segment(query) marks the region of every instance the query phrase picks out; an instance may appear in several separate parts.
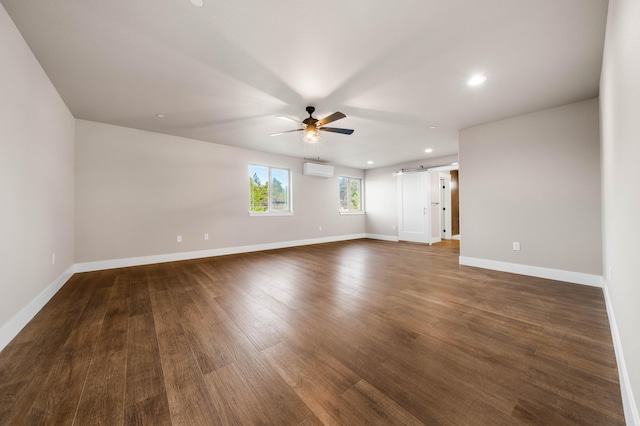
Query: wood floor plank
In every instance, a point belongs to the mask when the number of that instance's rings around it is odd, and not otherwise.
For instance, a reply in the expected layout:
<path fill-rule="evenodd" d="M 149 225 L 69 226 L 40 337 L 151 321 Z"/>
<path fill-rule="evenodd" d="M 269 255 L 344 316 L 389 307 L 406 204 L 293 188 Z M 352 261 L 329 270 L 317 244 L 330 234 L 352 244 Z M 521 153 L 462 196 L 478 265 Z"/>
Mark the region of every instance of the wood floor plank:
<path fill-rule="evenodd" d="M 355 384 L 360 379 L 351 372 L 352 378 L 346 377 L 335 370 L 331 375 L 331 369 L 326 366 L 315 364 L 297 356 L 285 343 L 270 347 L 263 351 L 281 376 L 319 420 L 325 424 L 356 424 L 359 419 L 358 412 L 342 399 L 341 395 Z"/>
<path fill-rule="evenodd" d="M 141 426 L 148 425 L 159 426 L 172 425 L 167 396 L 164 391 L 144 400 L 138 401 L 125 407 L 124 416 L 124 425 L 129 426 Z"/>
<path fill-rule="evenodd" d="M 109 283 L 99 279 L 98 284 L 86 304 L 74 327 L 63 346 L 55 358 L 46 380 L 42 384 L 41 391 L 35 399 L 27 417 L 29 423 L 69 424 L 73 422 L 79 401 L 84 385 L 106 309 L 110 293 Z"/>
<path fill-rule="evenodd" d="M 570 425 L 624 425 L 625 422 L 621 412 L 613 414 L 603 412 L 593 407 L 584 405 L 572 399 L 547 390 L 525 381 L 517 391 L 519 397 L 513 409 L 512 416 L 529 425 L 561 425 L 565 424 Z"/>
<path fill-rule="evenodd" d="M 239 417 L 244 419 L 242 424 L 264 424 L 266 418 L 266 424 L 295 424 L 312 415 L 309 409 L 297 396 L 268 361 L 263 352 L 256 351 L 251 341 L 233 321 L 226 323 L 218 323 L 225 326 L 224 333 L 230 338 L 235 336 L 234 363 L 221 369 L 206 375 L 205 377 L 212 390 L 212 394 L 224 393 L 225 387 L 234 383 L 238 388 L 238 399 L 253 401 L 249 404 L 236 404 L 242 413 Z M 279 324 L 273 314 L 269 319 L 272 325 Z M 253 414 L 247 418 L 247 408 Z M 216 380 L 222 379 L 222 384 Z M 235 375 L 236 371 L 239 377 Z"/>
<path fill-rule="evenodd" d="M 308 417 L 298 424 L 298 426 L 320 426 L 324 424 L 313 414 Z"/>
<path fill-rule="evenodd" d="M 541 360 L 530 368 L 527 381 L 551 392 L 571 399 L 581 404 L 598 410 L 609 415 L 614 415 L 622 410 L 621 402 L 615 392 L 620 388 L 616 381 L 603 379 L 582 370 L 558 363 Z"/>
<path fill-rule="evenodd" d="M 129 318 L 127 348 L 126 382 L 125 387 L 125 406 L 129 406 L 165 393 L 164 379 L 156 335 L 155 323 L 151 314 L 143 314 Z"/>
<path fill-rule="evenodd" d="M 206 375 L 206 380 L 213 397 L 212 401 L 215 405 L 223 420 L 222 424 L 298 424 L 311 415 L 310 411 L 296 395 L 275 373 L 268 373 L 268 365 L 264 362 L 260 362 L 256 365 L 257 358 L 251 357 L 244 360 L 245 364 L 230 364 Z M 250 376 L 255 379 L 247 380 Z"/>
<path fill-rule="evenodd" d="M 552 339 L 546 339 L 539 344 L 536 350 L 537 356 L 551 360 L 571 366 L 575 368 L 588 371 L 594 375 L 607 380 L 618 381 L 618 373 L 614 354 L 610 352 L 611 347 L 602 347 L 596 348 L 584 339 L 572 333 L 563 333 L 561 338 L 556 340 Z"/>
<path fill-rule="evenodd" d="M 231 319 L 246 336 L 258 351 L 279 343 L 281 340 L 278 329 L 268 322 L 260 320 L 260 309 L 249 306 L 254 301 L 246 299 L 240 299 L 240 296 L 222 296 L 215 299 L 227 313 Z"/>
<path fill-rule="evenodd" d="M 145 277 L 143 272 L 137 270 L 134 274 L 132 270 L 129 277 L 130 293 L 130 301 L 129 316 L 135 316 L 145 314 L 150 314 L 152 311 L 150 299 L 150 295 L 148 281 Z"/>
<path fill-rule="evenodd" d="M 349 405 L 358 411 L 362 423 L 370 425 L 422 425 L 424 424 L 393 401 L 364 380 L 361 380 L 341 395 Z"/>
<path fill-rule="evenodd" d="M 26 424 L 72 424 L 85 381 L 91 360 L 90 348 L 85 350 L 81 349 L 61 354 L 56 358 L 47 378 L 41 385 L 41 391 L 35 399 L 31 409 L 26 417 Z M 98 327 L 94 326 L 94 332 L 98 333 Z"/>
<path fill-rule="evenodd" d="M 202 314 L 206 319 L 208 323 L 222 322 L 230 319 L 229 315 L 224 310 L 216 301 L 217 295 L 213 296 L 207 289 L 205 285 L 195 287 L 187 292 L 192 301 L 198 308 Z"/>
<path fill-rule="evenodd" d="M 3 350 L 0 354 L 0 388 L 11 375 L 15 369 L 26 357 L 33 345 L 33 341 L 27 341 L 23 342 L 14 342 Z"/>
<path fill-rule="evenodd" d="M 471 393 L 466 389 L 462 389 L 446 384 L 446 378 L 429 372 L 408 374 L 410 369 L 389 359 L 377 373 L 366 379 L 382 392 L 402 406 L 414 416 L 427 424 L 433 424 L 496 425 L 508 425 L 519 424 L 513 418 L 486 402 L 478 395 Z M 404 377 L 404 383 L 400 384 L 393 380 L 392 377 Z M 411 388 L 411 392 L 406 391 Z"/>
<path fill-rule="evenodd" d="M 202 374 L 206 374 L 217 369 L 234 362 L 236 359 L 236 345 L 231 338 L 227 335 L 225 324 L 216 321 L 209 323 L 195 304 L 184 305 L 178 310 L 182 326 L 189 345 L 197 361 L 199 367 Z"/>
<path fill-rule="evenodd" d="M 166 391 L 172 423 L 177 425 L 204 424 L 220 424 L 221 418 L 210 403 L 211 397 L 199 368 L 181 325 L 177 312 L 167 292 L 155 292 L 151 297 L 159 351 L 165 380 Z"/>
<path fill-rule="evenodd" d="M 126 349 L 128 337 L 129 315 L 129 309 L 130 301 L 128 297 L 123 297 L 113 292 L 107 306 L 99 337 L 95 351 L 94 357 L 99 357 L 122 351 Z"/>
<path fill-rule="evenodd" d="M 0 424 L 60 424 L 189 425 L 202 424 L 355 425 L 364 424 L 525 425 L 539 424 L 623 425 L 624 421 L 615 356 L 602 289 L 458 265 L 459 241 L 445 241 L 431 246 L 364 239 L 87 273 L 75 274 L 0 354 Z"/>
<path fill-rule="evenodd" d="M 236 425 L 258 423 L 265 423 L 266 421 L 258 407 L 257 401 L 249 389 L 242 377 L 235 364 L 228 364 L 205 374 L 205 380 L 212 398 L 211 402 L 219 416 L 221 424 L 231 424 Z"/>
<path fill-rule="evenodd" d="M 124 397 L 126 378 L 126 353 L 124 349 L 118 352 L 110 352 L 98 357 L 94 357 L 91 362 L 82 394 L 78 406 L 74 421 L 75 425 L 99 424 L 120 425 L 124 424 Z"/>
<path fill-rule="evenodd" d="M 0 424 L 5 425 L 17 425 L 24 421 L 32 407 L 35 399 L 41 391 L 41 384 L 46 380 L 47 376 L 35 376 L 23 382 L 16 382 L 6 383 L 0 387 Z M 40 384 L 37 386 L 32 385 L 34 382 Z"/>

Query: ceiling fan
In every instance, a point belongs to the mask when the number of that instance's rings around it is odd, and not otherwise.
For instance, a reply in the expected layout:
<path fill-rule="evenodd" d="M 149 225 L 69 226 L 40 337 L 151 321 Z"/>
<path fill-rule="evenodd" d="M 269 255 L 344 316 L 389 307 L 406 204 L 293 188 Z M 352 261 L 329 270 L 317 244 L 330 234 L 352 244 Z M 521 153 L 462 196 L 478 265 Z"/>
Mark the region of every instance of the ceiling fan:
<path fill-rule="evenodd" d="M 285 116 L 277 116 L 280 118 L 298 123 L 302 125 L 302 128 L 272 134 L 269 136 L 277 136 L 285 133 L 303 131 L 302 138 L 304 142 L 314 143 L 319 141 L 320 137 L 320 131 L 338 133 L 350 135 L 355 131 L 353 129 L 349 129 L 330 127 L 325 127 L 325 125 L 332 122 L 346 117 L 346 115 L 340 112 L 335 112 L 321 119 L 312 118 L 312 115 L 315 110 L 314 106 L 309 106 L 305 108 L 309 116 L 309 117 L 300 122 L 298 120 Z"/>

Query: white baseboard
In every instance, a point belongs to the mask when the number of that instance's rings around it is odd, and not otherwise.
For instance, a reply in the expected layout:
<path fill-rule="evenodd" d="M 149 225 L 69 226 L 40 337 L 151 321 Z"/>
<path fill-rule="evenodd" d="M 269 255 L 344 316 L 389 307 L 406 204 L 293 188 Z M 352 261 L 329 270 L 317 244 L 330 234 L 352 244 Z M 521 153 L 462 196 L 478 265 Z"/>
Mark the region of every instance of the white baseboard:
<path fill-rule="evenodd" d="M 613 308 L 608 291 L 606 281 L 603 287 L 603 291 L 611 332 L 616 358 L 619 375 L 619 379 L 625 419 L 628 426 L 640 426 L 640 417 L 633 394 L 629 378 L 619 334 Z"/>
<path fill-rule="evenodd" d="M 603 277 L 596 275 L 555 269 L 525 265 L 482 259 L 460 256 L 459 263 L 461 265 L 471 266 L 500 271 L 513 273 L 530 276 L 591 286 L 603 288 Z"/>
<path fill-rule="evenodd" d="M 74 265 L 72 265 L 49 285 L 28 304 L 23 308 L 6 323 L 0 329 L 0 351 L 12 340 L 13 340 L 24 327 L 42 308 L 73 275 L 75 271 Z"/>
<path fill-rule="evenodd" d="M 397 236 L 384 235 L 380 234 L 366 234 L 366 238 L 395 242 L 398 242 L 399 240 Z"/>
<path fill-rule="evenodd" d="M 431 238 L 430 244 L 438 243 L 442 241 L 442 238 L 440 237 L 433 237 L 435 238 Z"/>
<path fill-rule="evenodd" d="M 453 235 L 451 239 L 456 240 L 460 240 L 461 238 L 460 239 L 460 234 L 455 234 L 457 235 Z"/>
<path fill-rule="evenodd" d="M 138 257 L 79 263 L 75 265 L 77 272 L 86 272 L 126 267 L 152 264 L 210 257 L 284 248 L 316 244 L 349 240 L 366 238 L 368 234 L 351 234 L 346 235 L 280 242 L 205 250 L 154 255 Z"/>

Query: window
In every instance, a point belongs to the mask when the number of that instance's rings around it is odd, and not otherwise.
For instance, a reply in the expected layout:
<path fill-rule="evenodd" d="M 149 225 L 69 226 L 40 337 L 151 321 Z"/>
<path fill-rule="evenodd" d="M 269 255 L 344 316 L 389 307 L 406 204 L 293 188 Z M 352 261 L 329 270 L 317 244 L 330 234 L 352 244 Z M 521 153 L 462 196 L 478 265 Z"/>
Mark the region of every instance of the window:
<path fill-rule="evenodd" d="M 344 177 L 339 177 L 340 203 L 340 213 L 363 213 L 362 204 L 362 179 L 358 178 Z"/>
<path fill-rule="evenodd" d="M 249 165 L 249 172 L 250 200 L 250 214 L 264 214 L 281 215 L 292 214 L 291 204 L 290 177 L 291 175 L 289 169 L 282 169 L 265 166 Z"/>

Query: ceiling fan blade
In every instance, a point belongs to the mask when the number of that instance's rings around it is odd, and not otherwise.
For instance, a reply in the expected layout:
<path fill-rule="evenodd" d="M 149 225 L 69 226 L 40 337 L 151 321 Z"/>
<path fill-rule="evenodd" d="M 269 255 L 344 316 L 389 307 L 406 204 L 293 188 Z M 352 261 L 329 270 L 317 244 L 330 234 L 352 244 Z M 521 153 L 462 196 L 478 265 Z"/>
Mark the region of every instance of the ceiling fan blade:
<path fill-rule="evenodd" d="M 336 112 L 332 114 L 319 120 L 316 124 L 318 126 L 322 126 L 329 123 L 346 117 L 346 115 L 340 112 Z"/>
<path fill-rule="evenodd" d="M 355 131 L 352 129 L 337 128 L 329 127 L 320 127 L 319 130 L 324 131 L 338 133 L 349 135 L 350 135 Z"/>
<path fill-rule="evenodd" d="M 296 132 L 306 130 L 304 129 L 294 129 L 296 130 L 292 130 L 280 132 L 272 134 L 269 135 L 271 136 L 275 136 L 291 132 Z"/>
<path fill-rule="evenodd" d="M 298 124 L 299 124 L 303 123 L 301 121 L 287 116 L 281 115 L 277 115 L 276 117 L 280 119 L 281 119 L 294 122 Z"/>

